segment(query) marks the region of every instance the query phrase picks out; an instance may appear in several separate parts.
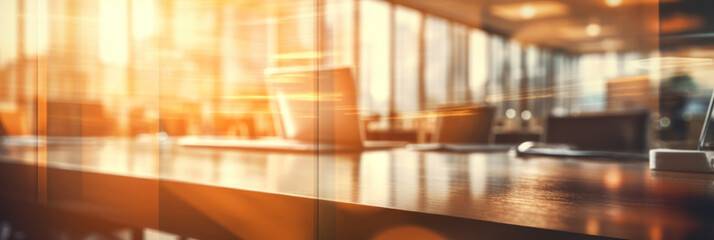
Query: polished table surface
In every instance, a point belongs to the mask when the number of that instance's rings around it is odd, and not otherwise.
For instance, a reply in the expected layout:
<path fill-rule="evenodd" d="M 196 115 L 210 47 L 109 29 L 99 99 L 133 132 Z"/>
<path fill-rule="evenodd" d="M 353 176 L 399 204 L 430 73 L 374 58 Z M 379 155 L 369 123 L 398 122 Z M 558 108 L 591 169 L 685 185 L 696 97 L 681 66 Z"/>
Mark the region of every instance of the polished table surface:
<path fill-rule="evenodd" d="M 710 236 L 714 221 L 714 175 L 649 171 L 647 161 L 612 161 L 592 159 L 568 159 L 541 157 L 519 158 L 505 152 L 475 153 L 420 152 L 404 149 L 343 153 L 327 152 L 319 153 L 273 153 L 218 149 L 178 147 L 169 143 L 159 144 L 150 140 L 120 139 L 99 139 L 82 143 L 30 147 L 19 144 L 6 144 L 2 161 L 7 164 L 37 165 L 38 152 L 46 152 L 47 164 L 50 168 L 163 181 L 179 182 L 330 201 L 440 215 L 535 228 L 619 238 L 650 239 L 684 238 L 694 236 Z"/>

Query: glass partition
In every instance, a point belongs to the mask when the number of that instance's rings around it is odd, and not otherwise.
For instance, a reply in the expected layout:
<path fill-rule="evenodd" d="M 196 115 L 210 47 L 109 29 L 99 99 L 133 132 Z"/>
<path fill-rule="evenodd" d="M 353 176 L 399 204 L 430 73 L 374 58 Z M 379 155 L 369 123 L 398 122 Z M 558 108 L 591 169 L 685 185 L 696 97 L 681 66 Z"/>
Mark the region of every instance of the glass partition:
<path fill-rule="evenodd" d="M 82 213 L 83 223 L 100 222 L 96 229 L 103 237 L 127 234 L 132 238 L 155 236 L 208 239 L 225 237 L 248 238 L 331 238 L 339 228 L 336 202 L 368 204 L 414 210 L 418 197 L 400 194 L 448 195 L 448 185 L 460 179 L 441 178 L 453 164 L 445 159 L 466 161 L 472 157 L 451 158 L 413 152 L 406 144 L 437 143 L 440 132 L 467 129 L 460 126 L 440 126 L 444 119 L 475 116 L 478 108 L 487 114 L 486 132 L 458 133 L 484 136 L 485 142 L 459 144 L 515 146 L 525 141 L 547 141 L 548 119 L 559 117 L 582 117 L 645 111 L 652 118 L 646 125 L 648 148 L 660 147 L 693 149 L 699 139 L 712 89 L 713 57 L 711 4 L 688 1 L 549 1 L 545 2 L 447 1 L 443 5 L 422 1 L 350 0 L 209 0 L 0 0 L 0 122 L 0 159 L 13 165 L 0 169 L 1 191 L 39 206 Z M 233 225 L 263 211 L 294 211 L 290 217 L 267 216 L 242 227 Z M 86 234 L 75 226 L 50 223 L 54 235 Z M 210 229 L 194 229 L 177 224 L 182 217 L 193 218 Z M 255 226 L 274 223 L 285 227 L 287 232 L 277 232 Z M 416 160 L 402 166 L 394 156 L 400 154 Z M 434 187 L 418 194 L 420 184 Z M 401 185 L 390 192 L 388 184 Z M 225 189 L 240 190 L 245 196 Z"/>

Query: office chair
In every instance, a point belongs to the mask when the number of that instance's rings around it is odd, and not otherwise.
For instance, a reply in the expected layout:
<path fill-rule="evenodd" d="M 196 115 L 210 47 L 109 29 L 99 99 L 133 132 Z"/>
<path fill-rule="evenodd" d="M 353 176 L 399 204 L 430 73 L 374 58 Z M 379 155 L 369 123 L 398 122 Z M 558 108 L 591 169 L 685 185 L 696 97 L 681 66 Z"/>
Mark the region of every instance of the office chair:
<path fill-rule="evenodd" d="M 5 139 L 8 135 L 8 134 L 5 128 L 2 120 L 0 118 L 0 155 L 5 155 L 7 151 L 6 152 L 5 145 Z"/>

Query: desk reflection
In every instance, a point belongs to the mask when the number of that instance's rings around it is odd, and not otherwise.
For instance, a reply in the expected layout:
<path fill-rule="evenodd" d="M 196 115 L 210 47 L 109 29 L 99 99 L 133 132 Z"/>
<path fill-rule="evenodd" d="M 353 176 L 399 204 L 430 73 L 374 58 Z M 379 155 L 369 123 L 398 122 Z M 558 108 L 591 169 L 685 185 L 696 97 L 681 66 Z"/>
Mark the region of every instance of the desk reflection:
<path fill-rule="evenodd" d="M 343 153 L 318 154 L 314 153 L 279 153 L 178 147 L 170 144 L 150 144 L 127 139 L 105 139 L 100 143 L 88 145 L 54 145 L 35 147 L 7 145 L 3 161 L 36 164 L 35 156 L 38 151 L 46 151 L 49 167 L 188 183 L 335 201 L 340 202 L 481 220 L 493 222 L 595 235 L 651 239 L 681 238 L 697 234 L 711 234 L 712 216 L 698 212 L 714 206 L 714 176 L 701 174 L 649 172 L 645 162 L 617 162 L 544 158 L 519 159 L 504 153 L 471 153 L 417 152 L 404 149 Z M 318 165 L 320 158 L 329 160 L 331 164 Z M 173 189 L 178 192 L 189 190 Z M 209 206 L 213 203 L 201 202 Z"/>

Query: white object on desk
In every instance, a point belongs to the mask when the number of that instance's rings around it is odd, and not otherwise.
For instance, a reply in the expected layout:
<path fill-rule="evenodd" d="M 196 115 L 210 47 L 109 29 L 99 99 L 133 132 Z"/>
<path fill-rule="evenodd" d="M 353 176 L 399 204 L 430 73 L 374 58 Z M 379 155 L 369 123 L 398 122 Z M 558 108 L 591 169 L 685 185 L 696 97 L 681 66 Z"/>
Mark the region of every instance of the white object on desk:
<path fill-rule="evenodd" d="M 714 156 L 714 151 L 706 151 L 707 149 L 711 149 L 712 139 L 709 139 L 713 134 L 709 131 L 714 130 L 710 125 L 712 124 L 712 117 L 714 117 L 714 93 L 713 93 L 709 104 L 699 142 L 698 150 L 684 150 L 662 149 L 656 149 L 650 150 L 650 169 L 655 170 L 672 171 L 695 172 L 714 173 L 714 169 L 712 165 L 712 159 Z"/>
<path fill-rule="evenodd" d="M 714 168 L 712 165 L 712 159 L 714 156 L 714 152 L 709 151 L 687 150 L 659 149 L 650 150 L 650 169 L 654 170 L 673 171 L 691 172 L 714 173 Z"/>

